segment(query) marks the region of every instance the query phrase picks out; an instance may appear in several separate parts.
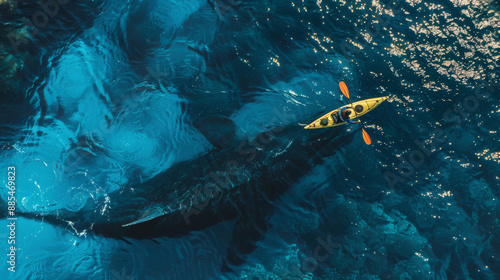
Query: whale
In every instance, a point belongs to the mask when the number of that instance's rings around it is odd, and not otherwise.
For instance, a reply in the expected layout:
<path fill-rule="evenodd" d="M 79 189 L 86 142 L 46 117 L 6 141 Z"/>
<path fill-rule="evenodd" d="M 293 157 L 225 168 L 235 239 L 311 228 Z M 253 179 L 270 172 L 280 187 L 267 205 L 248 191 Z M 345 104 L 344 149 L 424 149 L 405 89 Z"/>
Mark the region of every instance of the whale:
<path fill-rule="evenodd" d="M 173 22 L 146 22 L 136 27 L 126 24 L 118 27 L 117 42 L 126 51 L 118 57 L 127 57 L 129 64 L 112 63 L 117 73 L 127 73 L 127 79 L 114 89 L 101 85 L 100 79 L 91 77 L 86 88 L 73 82 L 68 84 L 96 92 L 102 109 L 92 115 L 77 115 L 79 105 L 86 102 L 74 102 L 81 92 L 72 91 L 74 100 L 65 95 L 59 99 L 48 94 L 46 115 L 54 118 L 54 127 L 64 127 L 75 142 L 68 148 L 85 160 L 77 162 L 77 168 L 69 169 L 64 166 L 68 162 L 60 162 L 69 175 L 83 166 L 98 169 L 96 162 L 105 158 L 116 158 L 122 142 L 134 132 L 123 124 L 125 114 L 111 110 L 123 108 L 131 101 L 137 108 L 148 99 L 140 99 L 143 95 L 157 98 L 149 108 L 159 109 L 158 103 L 170 106 L 163 108 L 175 122 L 164 130 L 164 142 L 169 142 L 168 129 L 188 127 L 195 136 L 183 135 L 191 138 L 181 149 L 189 149 L 189 145 L 200 145 L 196 133 L 201 133 L 212 146 L 211 151 L 185 151 L 186 159 L 168 147 L 164 151 L 173 154 L 173 161 L 164 170 L 150 178 L 146 167 L 139 163 L 126 183 L 118 188 L 102 187 L 103 191 L 89 189 L 84 204 L 75 208 L 41 203 L 45 208 L 36 208 L 36 203 L 28 203 L 16 213 L 21 216 L 51 223 L 77 235 L 89 234 L 121 239 L 128 238 L 147 239 L 165 237 L 181 237 L 193 231 L 202 230 L 225 221 L 235 221 L 227 259 L 229 265 L 240 265 L 269 228 L 269 222 L 281 194 L 325 158 L 351 141 L 349 135 L 337 137 L 343 131 L 338 129 L 319 132 L 305 133 L 296 123 L 298 119 L 308 118 L 318 110 L 318 105 L 304 107 L 303 102 L 317 102 L 320 108 L 333 98 L 328 94 L 311 94 L 315 92 L 326 92 L 331 83 L 318 73 L 296 73 L 276 82 L 258 83 L 264 89 L 245 87 L 246 92 L 231 91 L 231 87 L 208 75 L 199 86 L 210 94 L 182 87 L 204 73 L 212 58 L 204 56 L 203 50 L 213 41 L 213 36 L 199 38 L 194 36 L 187 46 L 175 39 L 188 37 L 201 20 L 209 17 L 211 23 L 215 21 L 210 5 L 198 4 L 186 10 Z M 65 58 L 59 67 L 70 67 L 73 62 L 79 65 L 92 57 L 94 70 L 113 80 L 114 71 L 101 73 L 108 68 L 95 66 L 105 63 L 107 58 L 100 58 L 97 52 L 90 52 L 92 44 L 83 39 L 75 43 L 73 48 L 63 54 Z M 121 94 L 125 87 L 148 74 L 144 80 L 161 78 L 171 82 L 159 81 L 158 86 L 146 86 L 142 94 Z M 147 1 L 135 7 L 122 20 L 130 22 L 147 12 L 154 1 Z M 150 115 L 158 117 L 157 111 L 140 116 L 143 130 L 149 130 Z M 172 31 L 156 38 L 157 32 L 172 26 Z M 189 59 L 188 68 L 175 58 Z M 64 143 L 59 149 L 63 157 L 67 152 Z M 174 68 L 171 72 L 164 70 L 171 61 Z M 214 35 L 214 24 L 205 24 Z M 150 25 L 145 32 L 141 35 L 141 27 Z M 294 111 L 294 116 L 285 115 L 284 111 Z M 111 134 L 101 133 L 103 129 L 113 130 Z M 60 84 L 50 82 L 46 89 Z M 320 81 L 321 86 L 313 85 L 312 81 Z M 44 158 L 48 163 L 56 161 L 50 158 Z M 188 116 L 183 118 L 185 109 Z M 112 41 L 105 44 L 116 44 Z"/>
<path fill-rule="evenodd" d="M 56 153 L 61 152 L 63 157 L 73 151 L 83 161 L 76 161 L 75 168 L 66 168 L 67 161 L 61 161 L 62 171 L 56 171 L 63 180 L 46 181 L 43 185 L 54 184 L 59 191 L 47 191 L 44 197 L 53 197 L 54 205 L 48 201 L 26 200 L 25 207 L 18 210 L 18 215 L 51 223 L 77 235 L 89 234 L 121 239 L 126 238 L 148 239 L 166 237 L 181 237 L 193 231 L 199 231 L 225 221 L 235 221 L 226 263 L 233 265 L 241 264 L 270 226 L 268 222 L 281 195 L 303 176 L 329 156 L 351 142 L 352 138 L 341 129 L 306 132 L 296 122 L 314 116 L 321 107 L 336 106 L 332 94 L 311 94 L 315 92 L 327 92 L 332 82 L 316 73 L 305 73 L 278 83 L 267 85 L 268 89 L 249 94 L 238 106 L 230 106 L 221 110 L 205 105 L 210 103 L 203 98 L 183 101 L 188 107 L 199 104 L 200 108 L 189 117 L 182 118 L 182 104 L 176 101 L 174 93 L 162 95 L 164 99 L 157 99 L 157 110 L 171 106 L 172 117 L 168 120 L 172 123 L 184 122 L 182 125 L 171 125 L 170 128 L 188 128 L 180 135 L 185 138 L 196 132 L 202 135 L 213 147 L 205 152 L 193 153 L 194 145 L 201 145 L 197 137 L 192 137 L 190 144 L 170 145 L 164 153 L 176 153 L 172 162 L 160 167 L 165 169 L 152 175 L 147 166 L 136 163 L 137 167 L 129 168 L 125 183 L 117 188 L 105 185 L 107 181 L 98 181 L 90 176 L 95 181 L 80 189 L 72 185 L 80 180 L 65 177 L 81 171 L 83 167 L 97 175 L 103 159 L 120 157 L 115 151 L 122 151 L 121 142 L 131 135 L 130 127 L 123 120 L 110 123 L 116 127 L 107 134 L 99 130 L 90 130 L 93 134 L 75 133 L 68 129 L 68 135 L 86 135 L 76 138 L 73 145 L 55 146 L 57 152 L 38 156 L 49 163 L 59 158 Z M 84 197 L 83 205 L 69 206 L 58 196 L 57 192 L 73 193 L 65 188 L 76 188 L 77 195 Z M 144 115 L 143 129 L 156 128 L 150 116 L 159 117 L 152 112 Z M 175 134 L 166 127 L 163 141 L 175 140 Z M 141 139 L 154 142 L 161 139 L 147 139 L 145 134 L 140 134 Z M 171 150 L 177 148 L 190 150 L 183 152 Z M 53 171 L 39 162 L 37 166 Z M 52 134 L 40 134 L 41 140 Z M 158 150 L 155 156 L 159 157 L 163 151 Z M 62 127 L 64 123 L 62 119 L 57 122 Z M 305 101 L 313 104 L 305 107 Z M 27 175 L 27 167 L 21 167 Z M 105 129 L 108 125 L 96 127 Z"/>
<path fill-rule="evenodd" d="M 181 86 L 197 78 L 211 62 L 217 65 L 218 58 L 205 57 L 204 49 L 214 41 L 215 24 L 204 25 L 212 35 L 206 38 L 194 37 L 187 45 L 174 39 L 188 36 L 207 16 L 214 24 L 218 16 L 212 13 L 212 6 L 195 0 L 196 5 L 185 7 L 174 21 L 147 21 L 134 26 L 127 24 L 143 17 L 159 1 L 144 1 L 124 12 L 116 32 L 117 42 L 123 48 L 129 64 L 115 62 L 113 66 L 121 76 L 125 72 L 128 78 L 115 91 L 102 86 L 99 79 L 90 76 L 85 88 L 75 82 L 66 84 L 98 93 L 96 100 L 102 110 L 87 115 L 78 115 L 78 106 L 92 101 L 80 102 L 80 96 L 93 97 L 88 93 L 69 91 L 73 97 L 47 95 L 44 115 L 55 125 L 49 127 L 47 122 L 39 122 L 46 132 L 59 127 L 72 139 L 59 139 L 61 143 L 50 155 L 42 155 L 45 161 L 60 163 L 58 153 L 65 155 L 67 145 L 96 169 L 100 169 L 93 160 L 116 157 L 117 145 L 134 132 L 123 124 L 123 112 L 113 113 L 112 109 L 126 107 L 120 103 L 143 101 L 140 94 L 118 96 L 125 87 L 148 74 L 154 79 L 159 78 L 149 72 L 158 65 L 160 76 L 172 81 L 176 90 L 145 90 L 144 95 L 157 97 L 148 108 L 158 104 L 171 105 L 163 108 L 175 124 L 164 129 L 190 127 L 196 133 L 200 132 L 213 147 L 207 152 L 187 152 L 187 159 L 177 155 L 166 169 L 142 181 L 140 174 L 146 167 L 137 166 L 138 174 L 116 189 L 103 187 L 104 191 L 89 192 L 82 206 L 74 209 L 62 206 L 38 205 L 28 202 L 16 212 L 20 216 L 45 221 L 79 235 L 92 234 L 113 238 L 136 238 L 181 237 L 192 231 L 202 230 L 225 221 L 235 221 L 227 263 L 233 265 L 242 264 L 245 255 L 252 251 L 270 226 L 269 220 L 282 194 L 323 160 L 351 142 L 352 138 L 340 129 L 306 133 L 296 123 L 298 118 L 309 117 L 333 97 L 325 93 L 331 84 L 322 75 L 315 72 L 303 74 L 299 71 L 287 72 L 286 79 L 281 77 L 268 81 L 244 82 L 253 85 L 261 85 L 265 90 L 244 86 L 250 93 L 230 92 L 227 85 L 208 75 L 202 88 L 212 90 L 210 95 L 199 95 Z M 106 57 L 100 58 L 98 52 L 91 52 L 90 34 L 82 40 L 72 44 L 72 48 L 64 53 L 59 67 L 71 67 L 73 62 L 83 66 L 90 56 L 96 75 L 107 69 L 97 62 L 107 62 Z M 143 130 L 150 129 L 145 125 L 152 122 L 148 113 L 141 116 Z M 116 124 L 112 135 L 93 134 Z M 198 137 L 193 136 L 182 149 L 188 149 L 190 143 L 197 145 Z M 45 90 L 56 84 L 53 92 L 57 92 L 58 80 L 50 80 Z M 176 68 L 171 71 L 161 72 L 172 60 Z M 286 110 L 297 111 L 296 116 L 284 115 Z M 319 91 L 311 82 L 324 83 Z M 112 81 L 114 72 L 102 73 Z M 178 58 L 189 59 L 190 63 L 184 65 Z M 183 118 L 186 105 L 189 117 Z M 159 87 L 166 87 L 169 83 L 159 83 Z M 43 140 L 46 134 L 40 132 L 39 138 Z M 173 154 L 169 145 L 165 150 Z M 73 78 L 64 76 L 66 82 Z M 304 106 L 305 101 L 314 105 Z M 104 125 L 95 120 L 101 118 Z M 74 139 L 74 144 L 66 145 Z M 112 41 L 105 44 L 116 44 Z"/>
<path fill-rule="evenodd" d="M 234 133 L 230 146 L 225 148 L 215 148 L 206 154 L 174 165 L 167 170 L 144 182 L 126 186 L 120 190 L 107 195 L 87 200 L 86 205 L 77 211 L 68 211 L 62 208 L 49 213 L 39 212 L 18 213 L 22 216 L 44 221 L 57 225 L 77 234 L 88 233 L 113 238 L 135 238 L 139 239 L 165 237 L 180 237 L 192 231 L 199 231 L 224 221 L 234 220 L 235 224 L 227 257 L 227 265 L 238 265 L 244 262 L 244 256 L 252 251 L 259 240 L 270 226 L 268 222 L 281 195 L 291 186 L 315 167 L 323 162 L 324 158 L 330 156 L 352 141 L 351 134 L 338 129 L 309 133 L 304 133 L 302 128 L 296 124 L 264 131 L 252 140 L 241 140 Z"/>

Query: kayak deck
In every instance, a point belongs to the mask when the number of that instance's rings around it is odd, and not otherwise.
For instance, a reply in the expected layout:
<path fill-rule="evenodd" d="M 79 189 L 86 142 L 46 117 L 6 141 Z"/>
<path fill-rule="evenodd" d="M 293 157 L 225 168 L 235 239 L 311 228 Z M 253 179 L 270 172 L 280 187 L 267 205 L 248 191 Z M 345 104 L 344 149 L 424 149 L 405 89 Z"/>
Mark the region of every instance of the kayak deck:
<path fill-rule="evenodd" d="M 345 105 L 330 112 L 315 120 L 315 121 L 304 127 L 306 129 L 314 129 L 327 128 L 342 125 L 347 123 L 343 122 L 338 119 L 338 111 L 343 107 L 347 107 L 348 109 L 355 110 L 358 117 L 362 116 L 372 110 L 383 102 L 389 98 L 389 96 L 382 97 L 374 98 L 358 101 L 351 104 Z M 351 120 L 356 119 L 356 116 L 353 111 L 351 114 Z"/>

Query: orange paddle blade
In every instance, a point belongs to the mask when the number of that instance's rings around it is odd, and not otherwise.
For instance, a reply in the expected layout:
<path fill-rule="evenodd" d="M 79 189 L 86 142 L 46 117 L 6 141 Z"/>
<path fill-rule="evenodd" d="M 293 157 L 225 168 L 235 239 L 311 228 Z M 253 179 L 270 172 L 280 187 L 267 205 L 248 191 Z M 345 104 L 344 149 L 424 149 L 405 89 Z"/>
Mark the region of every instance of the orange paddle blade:
<path fill-rule="evenodd" d="M 371 139 L 368 134 L 363 128 L 362 130 L 363 138 L 366 144 L 369 145 L 371 144 Z"/>
<path fill-rule="evenodd" d="M 339 86 L 343 94 L 349 99 L 349 92 L 346 84 L 342 81 L 339 84 Z"/>

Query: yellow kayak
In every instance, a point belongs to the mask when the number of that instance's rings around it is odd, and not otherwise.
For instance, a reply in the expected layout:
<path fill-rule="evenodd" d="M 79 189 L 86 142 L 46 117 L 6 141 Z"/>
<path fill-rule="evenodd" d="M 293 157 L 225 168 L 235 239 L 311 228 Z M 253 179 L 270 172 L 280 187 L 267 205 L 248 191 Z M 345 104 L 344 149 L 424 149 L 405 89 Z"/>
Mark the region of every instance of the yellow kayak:
<path fill-rule="evenodd" d="M 382 97 L 374 98 L 358 101 L 351 104 L 345 105 L 324 115 L 308 125 L 303 128 L 308 129 L 316 129 L 332 127 L 342 125 L 346 123 L 341 121 L 337 118 L 338 112 L 342 107 L 346 107 L 351 109 L 354 108 L 358 117 L 362 116 L 372 110 L 383 102 L 389 98 L 389 96 Z M 351 120 L 356 119 L 356 115 L 352 113 L 351 115 Z"/>

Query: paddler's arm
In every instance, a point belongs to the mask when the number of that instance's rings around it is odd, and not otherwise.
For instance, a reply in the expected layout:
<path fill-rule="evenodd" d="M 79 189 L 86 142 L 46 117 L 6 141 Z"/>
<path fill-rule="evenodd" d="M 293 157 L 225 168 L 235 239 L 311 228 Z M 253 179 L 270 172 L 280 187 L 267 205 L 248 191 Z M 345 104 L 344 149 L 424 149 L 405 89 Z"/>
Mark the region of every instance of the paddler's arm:
<path fill-rule="evenodd" d="M 359 123 L 360 121 L 361 120 L 354 121 L 354 122 L 349 119 L 346 121 L 350 124 L 351 124 Z"/>

